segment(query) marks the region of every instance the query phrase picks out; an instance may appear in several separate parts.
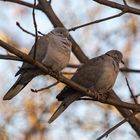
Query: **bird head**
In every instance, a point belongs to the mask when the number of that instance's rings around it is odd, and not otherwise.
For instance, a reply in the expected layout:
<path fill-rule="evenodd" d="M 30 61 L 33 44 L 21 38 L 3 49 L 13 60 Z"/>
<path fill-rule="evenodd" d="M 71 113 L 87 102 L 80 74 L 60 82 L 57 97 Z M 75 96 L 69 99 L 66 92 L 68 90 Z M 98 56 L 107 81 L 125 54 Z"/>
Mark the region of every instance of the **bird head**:
<path fill-rule="evenodd" d="M 122 61 L 123 57 L 123 56 L 121 52 L 117 50 L 111 50 L 109 51 L 105 54 L 113 58 L 116 62 L 120 63 L 120 62 L 124 64 L 123 59 Z"/>
<path fill-rule="evenodd" d="M 69 33 L 67 29 L 63 27 L 56 27 L 55 29 L 50 32 L 52 33 L 59 36 L 63 36 L 67 38 L 69 37 Z"/>

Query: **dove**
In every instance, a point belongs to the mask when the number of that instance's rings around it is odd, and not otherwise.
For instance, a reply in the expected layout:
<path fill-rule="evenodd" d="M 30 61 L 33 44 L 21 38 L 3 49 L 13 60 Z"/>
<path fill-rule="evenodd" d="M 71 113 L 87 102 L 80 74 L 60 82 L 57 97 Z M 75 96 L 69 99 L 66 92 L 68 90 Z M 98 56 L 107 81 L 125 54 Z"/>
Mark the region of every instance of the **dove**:
<path fill-rule="evenodd" d="M 119 64 L 122 62 L 123 56 L 121 52 L 117 50 L 111 50 L 106 53 L 100 56 L 93 58 L 89 60 L 79 68 L 71 79 L 73 81 L 79 84 L 84 87 L 89 89 L 97 94 L 102 95 L 104 95 L 111 90 L 116 80 L 117 76 L 119 72 Z M 60 114 L 64 112 L 67 107 L 73 102 L 77 100 L 81 97 L 86 95 L 83 94 L 76 90 L 71 88 L 71 87 L 66 86 L 56 97 L 59 100 L 57 101 L 62 101 L 62 102 L 56 111 L 49 120 L 48 123 L 52 123 Z"/>
<path fill-rule="evenodd" d="M 48 68 L 55 72 L 59 72 L 64 68 L 66 67 L 69 62 L 72 46 L 71 40 L 70 42 L 69 37 L 69 33 L 66 28 L 61 27 L 57 27 L 46 35 L 39 38 L 37 42 L 36 49 L 36 55 L 35 59 L 43 64 Z M 3 100 L 9 100 L 13 98 L 15 96 L 36 76 L 44 74 L 41 70 L 38 69 L 34 66 L 28 63 L 24 62 L 21 67 L 19 71 L 17 72 L 15 76 L 20 75 L 15 83 L 4 96 Z M 29 56 L 33 58 L 35 46 L 34 45 L 29 53 Z"/>

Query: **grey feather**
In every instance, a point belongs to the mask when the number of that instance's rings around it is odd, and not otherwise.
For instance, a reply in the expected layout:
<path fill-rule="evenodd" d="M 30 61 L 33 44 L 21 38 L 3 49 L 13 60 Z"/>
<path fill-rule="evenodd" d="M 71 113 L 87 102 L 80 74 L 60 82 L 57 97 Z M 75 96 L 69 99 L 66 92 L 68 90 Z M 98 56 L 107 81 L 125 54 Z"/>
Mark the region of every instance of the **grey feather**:
<path fill-rule="evenodd" d="M 36 60 L 44 64 L 45 66 L 50 68 L 54 71 L 58 72 L 60 71 L 67 66 L 68 63 L 70 58 L 71 48 L 72 44 L 71 43 L 68 39 L 69 34 L 67 30 L 66 29 L 61 27 L 58 27 L 56 28 L 46 35 L 39 38 L 37 42 L 36 55 Z M 41 71 L 34 66 L 28 63 L 24 62 L 20 69 L 16 74 L 15 76 L 20 75 L 18 79 L 15 83 L 6 94 L 3 99 L 5 100 L 9 100 L 18 94 L 33 78 L 39 75 L 43 75 L 42 71 Z M 29 56 L 33 57 L 35 48 L 34 45 L 29 53 Z"/>
<path fill-rule="evenodd" d="M 111 50 L 105 54 L 89 60 L 77 70 L 77 71 L 71 79 L 73 81 L 79 84 L 84 87 L 91 89 L 89 90 L 94 90 L 98 93 L 102 93 L 105 94 L 112 89 L 113 86 L 116 80 L 119 70 L 119 64 L 122 60 L 123 56 L 120 51 L 115 50 Z M 70 87 L 66 86 L 57 96 L 58 101 L 62 101 L 62 103 L 55 113 L 54 114 L 49 121 L 49 123 L 53 122 L 70 104 L 79 98 L 83 96 L 84 96 L 83 94 L 75 90 Z M 84 95 L 86 96 L 88 96 L 88 95 Z M 59 110 L 60 108 L 60 112 Z"/>

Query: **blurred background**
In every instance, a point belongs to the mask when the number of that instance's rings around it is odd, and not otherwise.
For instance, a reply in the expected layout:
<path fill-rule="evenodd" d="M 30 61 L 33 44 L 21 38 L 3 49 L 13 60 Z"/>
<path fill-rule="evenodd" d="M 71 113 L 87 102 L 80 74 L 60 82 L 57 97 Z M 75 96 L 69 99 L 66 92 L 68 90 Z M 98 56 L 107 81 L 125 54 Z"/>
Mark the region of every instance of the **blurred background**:
<path fill-rule="evenodd" d="M 107 130 L 123 119 L 117 110 L 112 106 L 90 101 L 80 101 L 74 102 L 53 124 L 48 124 L 48 120 L 58 106 L 59 104 L 55 98 L 56 95 L 62 90 L 65 85 L 61 83 L 49 89 L 34 94 L 30 89 L 37 89 L 45 87 L 57 81 L 49 76 L 39 76 L 32 80 L 24 90 L 10 101 L 3 101 L 2 99 L 4 95 L 17 79 L 14 75 L 18 70 L 22 63 L 17 61 L 0 60 L 0 135 L 0 140 L 76 140 L 93 140 L 97 138 Z M 86 55 L 90 58 L 100 55 L 112 49 L 118 49 L 123 53 L 126 65 L 130 68 L 136 69 L 140 69 L 140 19 L 138 15 L 130 14 L 126 14 L 122 16 L 108 21 L 84 27 L 71 32 L 70 33 Z M 24 32 L 16 26 L 16 20 L 27 30 L 34 33 L 34 28 L 32 16 L 32 9 L 18 4 L 0 1 L 0 39 L 10 44 L 26 53 L 28 53 L 34 43 L 34 38 Z M 120 11 L 99 4 L 91 0 L 82 0 L 78 1 L 72 0 L 52 0 L 52 6 L 54 11 L 66 27 L 69 28 L 116 14 Z M 138 140 L 137 135 L 128 123 L 125 123 L 114 131 L 105 139 L 108 140 L 116 140 L 120 139 L 125 140 Z M 125 80 L 124 74 L 120 73 L 115 84 L 114 89 L 119 97 L 124 101 L 133 102 Z M 52 30 L 53 26 L 47 17 L 40 11 L 35 10 L 38 30 L 45 34 Z M 140 89 L 139 85 L 140 81 L 140 74 L 136 73 L 126 73 L 131 87 L 135 95 L 140 94 Z M 128 4 L 134 7 L 140 8 L 140 0 L 129 0 Z M 73 64 L 79 64 L 79 62 L 72 53 L 70 63 Z M 76 69 L 66 68 L 64 72 L 75 72 Z M 8 52 L 0 47 L 0 54 L 7 54 Z M 112 0 L 114 1 L 123 4 L 122 0 Z M 26 0 L 26 2 L 33 3 L 33 0 Z M 73 75 L 64 75 L 69 78 Z"/>

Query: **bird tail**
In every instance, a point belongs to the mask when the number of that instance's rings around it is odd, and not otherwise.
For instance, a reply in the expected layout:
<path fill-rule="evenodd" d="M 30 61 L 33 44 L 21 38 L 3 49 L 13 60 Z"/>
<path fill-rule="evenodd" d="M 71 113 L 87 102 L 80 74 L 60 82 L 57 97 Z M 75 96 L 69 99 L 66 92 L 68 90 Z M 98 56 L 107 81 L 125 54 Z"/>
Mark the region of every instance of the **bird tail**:
<path fill-rule="evenodd" d="M 71 95 L 69 97 L 65 98 L 61 104 L 55 112 L 51 117 L 48 122 L 50 124 L 51 123 L 58 118 L 61 114 L 62 113 L 63 113 L 70 104 L 81 97 L 81 95 L 79 94 L 75 94 Z"/>
<path fill-rule="evenodd" d="M 10 100 L 11 99 L 19 93 L 28 83 L 29 82 L 22 82 L 24 81 L 21 82 L 22 79 L 21 78 L 20 76 L 15 83 L 4 96 L 3 99 L 4 100 Z"/>

